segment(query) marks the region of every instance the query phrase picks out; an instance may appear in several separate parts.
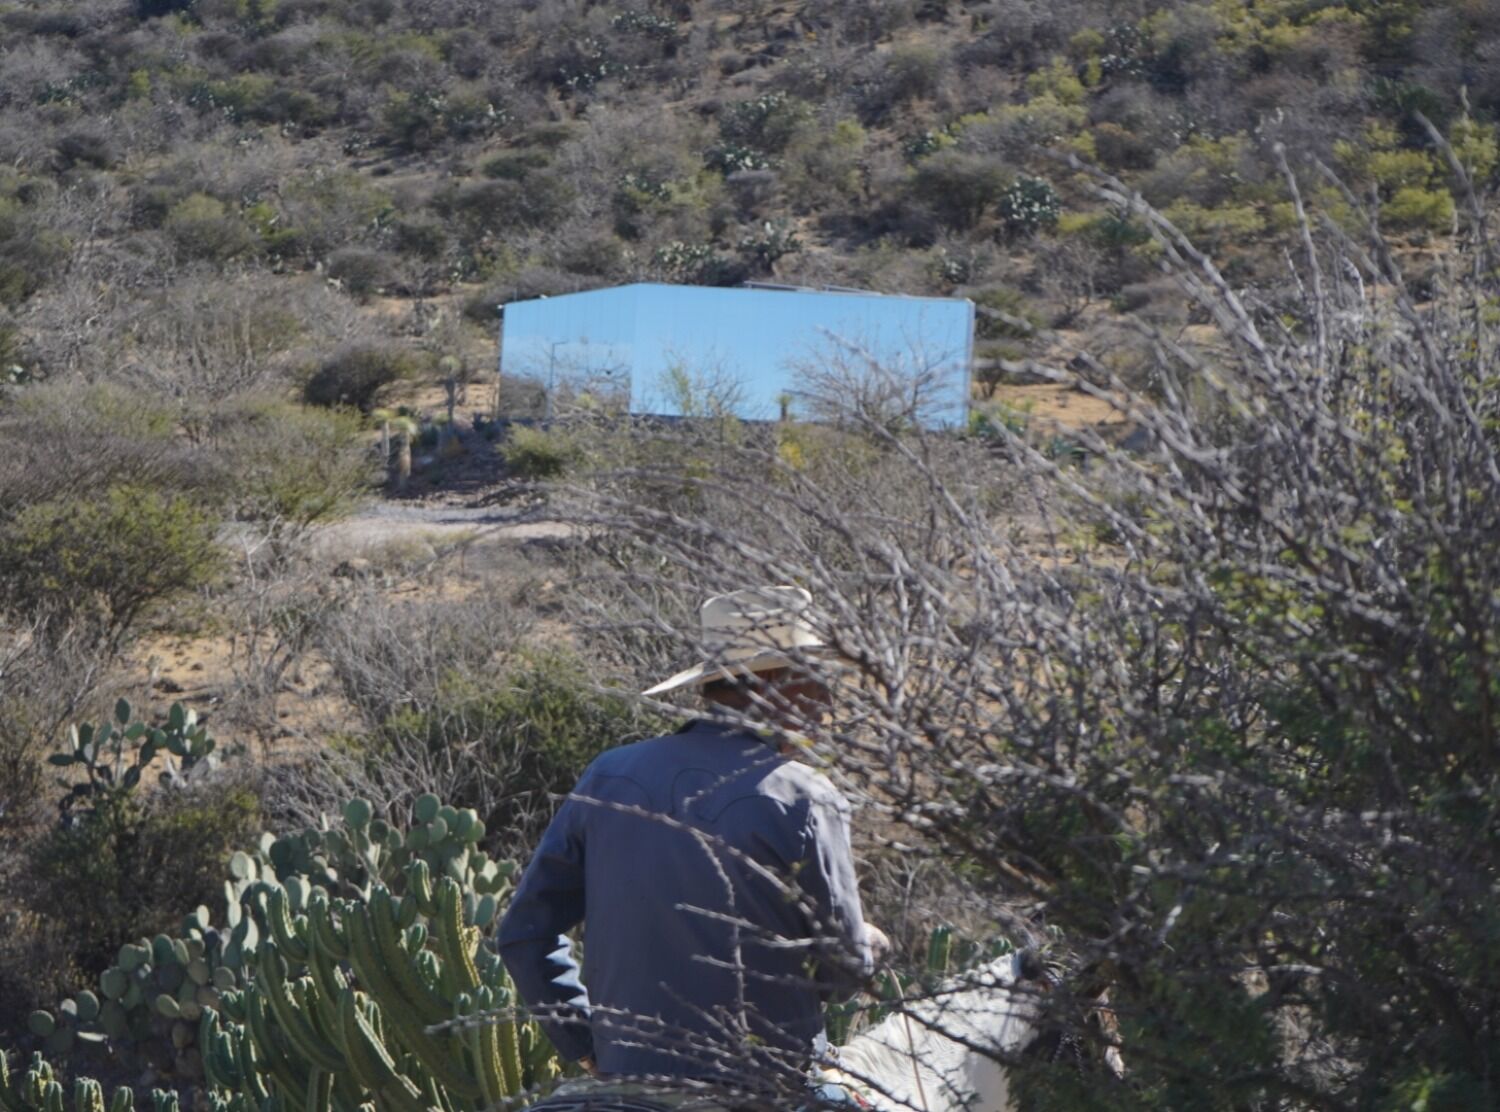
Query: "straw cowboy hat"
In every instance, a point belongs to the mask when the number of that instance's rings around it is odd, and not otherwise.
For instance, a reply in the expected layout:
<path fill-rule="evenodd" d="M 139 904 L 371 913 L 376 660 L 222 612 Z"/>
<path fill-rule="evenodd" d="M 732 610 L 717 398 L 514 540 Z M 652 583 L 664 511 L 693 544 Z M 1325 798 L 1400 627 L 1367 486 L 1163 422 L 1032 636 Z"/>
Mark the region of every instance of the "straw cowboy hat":
<path fill-rule="evenodd" d="M 745 589 L 708 599 L 700 608 L 701 640 L 711 657 L 642 692 L 646 696 L 658 696 L 690 686 L 699 686 L 730 677 L 792 666 L 804 662 L 808 656 L 828 653 L 828 647 L 803 616 L 813 600 L 809 592 L 796 586 L 769 586 Z"/>

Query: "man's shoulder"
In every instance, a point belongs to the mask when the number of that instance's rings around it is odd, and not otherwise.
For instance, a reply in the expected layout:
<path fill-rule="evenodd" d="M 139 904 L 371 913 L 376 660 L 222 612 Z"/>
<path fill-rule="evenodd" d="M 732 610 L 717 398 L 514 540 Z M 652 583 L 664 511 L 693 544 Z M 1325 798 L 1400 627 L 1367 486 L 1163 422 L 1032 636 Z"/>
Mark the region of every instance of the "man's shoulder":
<path fill-rule="evenodd" d="M 746 777 L 756 780 L 755 794 L 771 795 L 787 803 L 802 802 L 847 809 L 846 799 L 825 774 L 808 765 L 777 753 L 764 740 L 749 732 L 721 735 L 710 740 L 693 736 L 694 724 L 683 730 L 618 746 L 601 753 L 591 764 L 584 777 L 612 777 L 656 781 L 669 780 L 685 768 L 715 769 L 743 785 Z M 736 740 L 743 741 L 743 746 L 735 747 Z"/>
<path fill-rule="evenodd" d="M 588 767 L 589 772 L 612 774 L 639 763 L 657 761 L 664 757 L 675 735 L 670 734 L 633 741 L 612 747 L 601 752 Z"/>
<path fill-rule="evenodd" d="M 776 775 L 785 780 L 811 801 L 833 805 L 848 806 L 844 795 L 822 771 L 800 761 L 787 758 L 776 771 Z"/>
<path fill-rule="evenodd" d="M 677 735 L 669 734 L 639 740 L 612 747 L 596 756 L 580 777 L 579 786 L 611 779 L 629 780 L 645 787 L 670 781 L 676 768 L 685 760 L 682 747 L 676 740 Z"/>

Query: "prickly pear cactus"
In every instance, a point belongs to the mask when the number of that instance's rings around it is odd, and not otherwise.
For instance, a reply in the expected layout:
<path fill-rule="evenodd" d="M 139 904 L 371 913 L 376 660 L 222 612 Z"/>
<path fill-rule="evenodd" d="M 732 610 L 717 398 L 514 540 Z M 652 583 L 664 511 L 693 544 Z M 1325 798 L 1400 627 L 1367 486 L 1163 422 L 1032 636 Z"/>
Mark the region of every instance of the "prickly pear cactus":
<path fill-rule="evenodd" d="M 122 945 L 113 964 L 101 974 L 97 992 L 84 990 L 52 1012 L 35 1012 L 28 1023 L 33 1033 L 44 1038 L 48 1053 L 63 1054 L 76 1043 L 106 1043 L 116 1050 L 128 1050 L 144 1065 L 165 1076 L 193 1079 L 202 1077 L 201 1059 L 195 1045 L 195 1025 L 204 1008 L 218 1007 L 221 991 L 243 986 L 247 974 L 245 955 L 254 951 L 262 935 L 254 917 L 243 912 L 237 898 L 241 890 L 231 883 L 225 887 L 231 895 L 227 926 L 213 928 L 207 907 L 201 907 L 184 918 L 177 937 L 162 934 Z"/>
<path fill-rule="evenodd" d="M 400 887 L 406 866 L 413 860 L 423 860 L 435 876 L 449 876 L 474 893 L 476 904 L 483 895 L 499 893 L 507 886 L 514 864 L 492 861 L 477 847 L 486 832 L 483 822 L 472 809 L 459 810 L 445 804 L 429 793 L 415 802 L 412 827 L 405 833 L 374 817 L 371 805 L 363 799 L 352 800 L 343 807 L 342 823 L 273 839 L 263 838 L 258 857 L 262 868 L 268 861 L 277 880 L 285 885 L 292 876 L 301 878 L 336 895 L 368 897 L 372 884 Z"/>

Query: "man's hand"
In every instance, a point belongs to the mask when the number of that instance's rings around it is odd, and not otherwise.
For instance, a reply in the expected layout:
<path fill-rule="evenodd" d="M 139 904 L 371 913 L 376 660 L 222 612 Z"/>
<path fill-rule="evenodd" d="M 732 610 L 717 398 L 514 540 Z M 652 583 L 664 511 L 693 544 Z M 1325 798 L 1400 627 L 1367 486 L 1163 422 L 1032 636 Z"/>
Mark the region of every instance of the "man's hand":
<path fill-rule="evenodd" d="M 598 1078 L 598 1073 L 597 1066 L 592 1056 L 586 1056 L 578 1060 L 578 1065 L 591 1077 Z"/>
<path fill-rule="evenodd" d="M 870 946 L 873 960 L 877 963 L 882 962 L 890 953 L 892 949 L 891 941 L 882 929 L 866 921 L 865 926 L 867 940 Z"/>

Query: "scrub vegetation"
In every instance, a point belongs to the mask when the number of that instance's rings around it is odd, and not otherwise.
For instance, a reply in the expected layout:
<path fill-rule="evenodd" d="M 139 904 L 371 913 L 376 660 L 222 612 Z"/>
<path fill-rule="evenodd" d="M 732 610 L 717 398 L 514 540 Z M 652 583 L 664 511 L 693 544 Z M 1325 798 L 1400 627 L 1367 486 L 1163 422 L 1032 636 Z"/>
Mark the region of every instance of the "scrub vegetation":
<path fill-rule="evenodd" d="M 557 796 L 602 748 L 672 727 L 678 711 L 632 695 L 695 657 L 696 606 L 706 594 L 764 582 L 801 582 L 847 663 L 833 720 L 806 723 L 808 751 L 855 801 L 866 900 L 918 992 L 934 928 L 952 929 L 970 954 L 1028 945 L 1054 972 L 1040 1020 L 1050 1050 L 1009 1062 L 1024 1109 L 1467 1110 L 1500 1105 L 1499 824 L 1500 460 L 1494 188 L 1500 184 L 1500 14 L 1480 2 L 969 0 L 0 0 L 0 1046 L 15 1052 L 0 1107 L 57 1108 L 50 1069 L 205 1107 L 420 1105 L 479 1108 L 557 1073 L 534 1023 L 430 1036 L 414 1024 L 509 1005 L 507 984 L 481 945 Z M 681 369 L 692 420 L 632 425 L 586 394 L 552 414 L 536 383 L 493 376 L 497 303 L 642 280 L 715 285 L 759 281 L 970 297 L 978 309 L 973 424 L 959 435 L 923 431 L 912 395 L 849 358 L 806 369 L 800 421 L 742 424 L 713 393 L 712 367 Z M 345 1006 L 338 977 L 368 995 Z"/>

